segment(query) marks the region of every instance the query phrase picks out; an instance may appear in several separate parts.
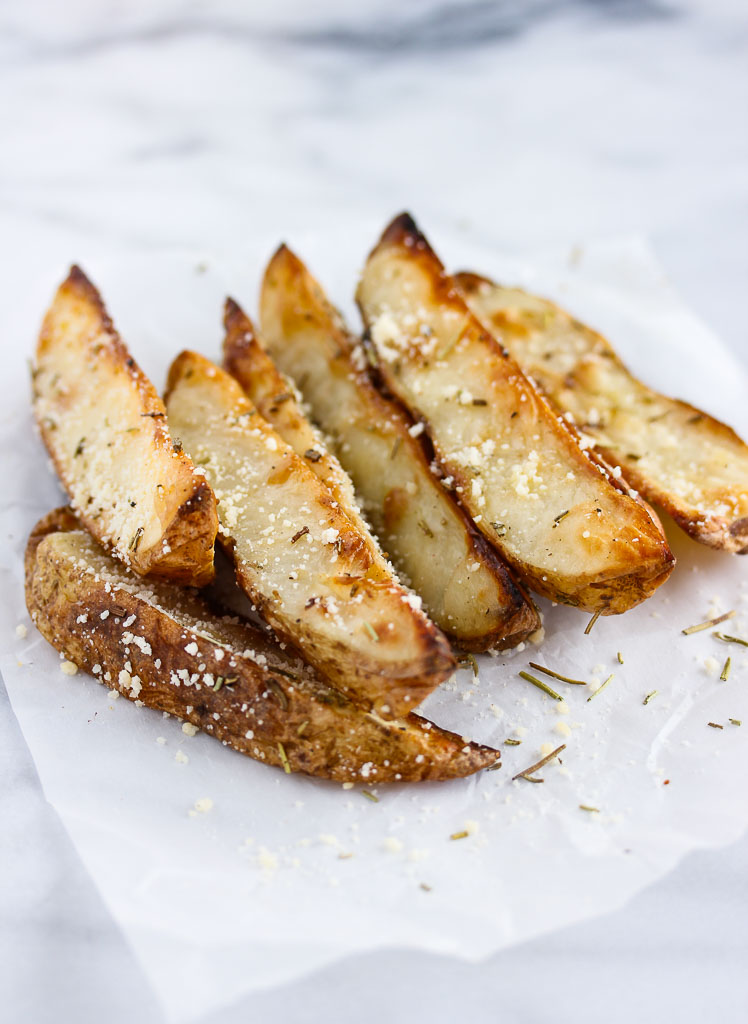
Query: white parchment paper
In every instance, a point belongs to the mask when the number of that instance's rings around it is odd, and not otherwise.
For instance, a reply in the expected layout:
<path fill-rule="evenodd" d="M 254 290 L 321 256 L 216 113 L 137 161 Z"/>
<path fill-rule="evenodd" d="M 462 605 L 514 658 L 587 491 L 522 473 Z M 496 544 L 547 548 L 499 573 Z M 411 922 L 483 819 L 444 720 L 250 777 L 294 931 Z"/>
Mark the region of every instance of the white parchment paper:
<path fill-rule="evenodd" d="M 427 701 L 424 712 L 441 724 L 502 748 L 504 767 L 461 782 L 372 788 L 376 803 L 360 791 L 283 774 L 243 758 L 203 735 L 185 736 L 177 720 L 117 699 L 90 677 L 63 675 L 59 657 L 30 627 L 22 596 L 22 550 L 35 519 L 62 500 L 30 420 L 26 366 L 42 311 L 65 267 L 46 267 L 18 300 L 0 388 L 0 442 L 4 463 L 0 518 L 0 668 L 45 791 L 173 1021 L 191 1020 L 254 989 L 281 983 L 353 952 L 399 946 L 475 958 L 619 906 L 694 848 L 729 843 L 748 826 L 748 649 L 720 642 L 708 631 L 684 637 L 681 628 L 732 607 L 739 611 L 728 632 L 748 636 L 748 561 L 706 550 L 668 527 L 679 566 L 651 601 L 624 616 L 599 620 L 589 636 L 582 635 L 587 616 L 543 603 L 546 637 L 541 646 L 479 661 L 479 678 L 466 670 Z M 462 237 L 433 239 L 454 270 L 466 266 L 550 294 L 609 335 L 635 371 L 656 387 L 693 401 L 748 433 L 745 373 L 722 345 L 674 296 L 646 245 L 634 238 L 519 262 Z M 220 302 L 229 290 L 253 312 L 258 272 L 277 239 L 259 238 L 219 260 L 200 254 L 94 254 L 87 265 L 134 355 L 160 386 L 171 357 L 183 346 L 218 355 Z M 375 234 L 360 226 L 344 237 L 289 237 L 347 310 L 355 272 Z M 566 699 L 563 707 L 516 676 L 531 658 L 590 681 L 590 688 L 556 685 Z M 564 741 L 561 760 L 542 769 L 543 785 L 511 780 L 512 775 Z M 615 678 L 592 703 L 586 697 L 612 672 Z M 728 682 L 718 680 L 728 653 L 733 663 Z M 212 799 L 212 810 L 195 813 L 195 802 Z"/>

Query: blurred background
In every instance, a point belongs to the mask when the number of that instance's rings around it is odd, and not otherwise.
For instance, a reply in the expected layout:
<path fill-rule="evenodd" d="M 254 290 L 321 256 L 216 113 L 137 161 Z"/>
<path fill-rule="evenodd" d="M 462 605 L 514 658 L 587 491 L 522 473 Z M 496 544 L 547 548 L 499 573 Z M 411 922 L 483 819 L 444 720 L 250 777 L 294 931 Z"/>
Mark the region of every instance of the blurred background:
<path fill-rule="evenodd" d="M 468 227 L 505 248 L 523 250 L 614 234 L 641 232 L 649 236 L 669 273 L 696 308 L 735 346 L 746 344 L 738 310 L 748 270 L 745 228 L 748 208 L 748 5 L 741 0 L 364 0 L 318 0 L 313 5 L 297 0 L 117 0 L 6 0 L 0 6 L 0 63 L 2 78 L 0 181 L 4 237 L 51 245 L 62 237 L 61 260 L 69 260 L 71 238 L 87 235 L 120 245 L 185 245 L 216 252 L 262 224 L 273 224 L 279 236 L 303 225 L 344 233 L 347 217 L 367 215 L 383 223 L 398 209 L 409 206 L 427 229 L 437 220 Z"/>
<path fill-rule="evenodd" d="M 235 0 L 5 0 L 0 6 L 0 290 L 7 304 L 40 265 L 64 267 L 78 252 L 183 249 L 210 257 L 251 246 L 253 234 L 321 232 L 342 240 L 352 222 L 385 223 L 398 209 L 410 208 L 427 232 L 441 225 L 511 252 L 529 253 L 616 235 L 645 235 L 685 300 L 748 362 L 745 298 L 748 269 L 748 4 L 743 0 L 336 0 L 255 2 Z M 693 855 L 673 874 L 623 911 L 501 955 L 480 967 L 414 953 L 361 957 L 283 990 L 257 996 L 210 1024 L 277 1016 L 285 1021 L 409 1019 L 413 1011 L 439 1022 L 463 1014 L 477 1021 L 543 1021 L 656 1019 L 744 1021 L 748 1015 L 745 873 L 748 840 L 728 850 Z M 7 826 L 0 830 L 0 1001 L 17 1021 L 161 1021 L 159 1011 L 56 818 L 45 804 L 28 752 L 0 688 L 0 807 Z M 3 331 L 3 346 L 20 343 Z"/>

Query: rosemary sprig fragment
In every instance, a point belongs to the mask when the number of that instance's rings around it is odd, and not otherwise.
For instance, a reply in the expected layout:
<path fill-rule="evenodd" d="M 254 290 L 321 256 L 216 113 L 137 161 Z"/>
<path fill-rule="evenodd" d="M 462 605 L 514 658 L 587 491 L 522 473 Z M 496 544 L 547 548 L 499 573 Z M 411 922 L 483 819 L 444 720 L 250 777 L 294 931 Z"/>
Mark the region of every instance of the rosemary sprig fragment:
<path fill-rule="evenodd" d="M 521 740 L 513 738 L 509 738 L 504 741 L 504 745 L 512 746 L 516 746 L 521 745 Z"/>
<path fill-rule="evenodd" d="M 291 774 L 291 769 L 284 746 L 281 742 L 278 742 L 278 750 L 284 772 L 287 774 Z"/>
<path fill-rule="evenodd" d="M 722 615 L 688 627 L 682 630 L 682 634 L 688 635 L 705 630 L 711 627 L 734 617 L 736 613 L 733 609 Z"/>
<path fill-rule="evenodd" d="M 588 685 L 585 681 L 580 680 L 565 676 L 553 670 L 536 663 L 530 662 L 530 667 L 549 676 L 564 682 L 575 685 Z"/>
<path fill-rule="evenodd" d="M 376 795 L 367 790 L 362 790 L 361 792 L 364 797 L 369 800 L 373 802 L 378 803 L 379 799 Z"/>
<path fill-rule="evenodd" d="M 486 771 L 495 771 L 501 769 L 502 763 L 500 758 L 491 765 L 486 768 Z"/>
<path fill-rule="evenodd" d="M 563 697 L 542 681 L 533 676 L 529 673 L 524 671 L 519 671 L 519 676 L 528 681 L 554 699 L 560 702 L 563 700 Z"/>
<path fill-rule="evenodd" d="M 731 666 L 731 658 L 727 657 L 720 675 L 720 680 L 726 682 L 729 678 Z"/>
<path fill-rule="evenodd" d="M 621 651 L 617 652 L 617 659 L 619 663 L 619 664 L 623 665 L 624 664 L 624 660 Z"/>
<path fill-rule="evenodd" d="M 654 697 L 658 695 L 659 690 L 653 690 L 648 693 L 644 698 L 642 703 L 645 705 L 649 704 Z"/>
<path fill-rule="evenodd" d="M 292 536 L 291 540 L 291 544 L 294 544 L 304 536 L 310 533 L 309 528 L 307 525 L 303 527 Z"/>
<path fill-rule="evenodd" d="M 584 631 L 584 635 L 589 635 L 597 620 L 602 613 L 602 609 L 598 609 L 593 615 L 587 625 Z"/>
<path fill-rule="evenodd" d="M 587 699 L 587 703 L 595 697 L 607 687 L 614 677 L 614 673 L 611 673 L 603 683 L 597 688 L 593 692 Z"/>
<path fill-rule="evenodd" d="M 729 718 L 728 720 L 732 725 L 736 726 L 740 726 L 742 725 L 742 721 L 738 719 L 733 718 Z"/>
<path fill-rule="evenodd" d="M 426 883 L 423 882 L 419 884 L 419 888 L 424 891 L 428 892 L 432 891 L 432 886 Z"/>
<path fill-rule="evenodd" d="M 723 725 L 713 722 L 711 722 L 711 721 L 707 723 L 709 727 L 715 728 L 716 729 L 723 730 Z"/>
<path fill-rule="evenodd" d="M 738 637 L 722 633 L 717 631 L 712 635 L 725 642 L 736 643 L 748 647 L 748 640 Z"/>
<path fill-rule="evenodd" d="M 596 807 L 584 804 L 580 804 L 578 808 L 586 812 L 595 813 L 600 813 L 600 809 Z"/>
<path fill-rule="evenodd" d="M 380 639 L 376 631 L 372 625 L 367 621 L 363 622 L 363 627 L 373 641 L 378 643 Z"/>
<path fill-rule="evenodd" d="M 569 514 L 569 510 L 565 510 L 555 517 L 553 521 L 554 525 L 553 528 L 556 528 L 561 521 Z"/>
<path fill-rule="evenodd" d="M 478 678 L 479 670 L 476 658 L 471 652 L 458 658 L 458 666 L 461 668 L 471 668 L 474 676 Z"/>
<path fill-rule="evenodd" d="M 392 460 L 394 459 L 400 447 L 402 441 L 401 437 L 398 436 L 395 440 L 392 447 L 389 458 Z"/>
<path fill-rule="evenodd" d="M 518 773 L 511 779 L 514 781 L 521 778 L 533 782 L 542 782 L 542 779 L 534 779 L 530 777 L 536 771 L 542 768 L 557 756 L 561 752 L 566 748 L 566 744 L 562 744 L 539 761 Z"/>
<path fill-rule="evenodd" d="M 450 834 L 450 840 L 457 840 L 469 837 L 469 833 L 466 829 Z"/>

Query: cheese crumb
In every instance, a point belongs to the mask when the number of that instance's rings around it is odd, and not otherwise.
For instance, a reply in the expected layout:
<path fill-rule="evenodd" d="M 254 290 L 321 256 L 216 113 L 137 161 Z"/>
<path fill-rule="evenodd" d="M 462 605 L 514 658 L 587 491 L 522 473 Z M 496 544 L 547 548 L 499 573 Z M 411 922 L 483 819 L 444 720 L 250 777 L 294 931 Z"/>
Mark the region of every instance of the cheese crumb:
<path fill-rule="evenodd" d="M 392 836 L 388 836 L 383 841 L 382 846 L 385 851 L 392 853 L 397 853 L 402 851 L 403 847 L 402 841 L 397 838 Z"/>
<path fill-rule="evenodd" d="M 25 639 L 28 633 L 28 630 L 25 624 L 19 623 L 16 627 L 15 631 L 16 635 L 19 639 Z"/>
<path fill-rule="evenodd" d="M 707 672 L 710 676 L 715 676 L 718 672 L 720 668 L 720 663 L 712 656 L 708 656 L 704 662 L 704 666 Z"/>
<path fill-rule="evenodd" d="M 166 741 L 165 737 L 161 736 L 158 736 L 155 741 L 158 745 L 165 745 Z"/>
<path fill-rule="evenodd" d="M 567 723 L 563 721 L 559 721 L 554 727 L 554 731 L 563 737 L 569 737 L 571 734 L 571 728 Z"/>
<path fill-rule="evenodd" d="M 62 661 L 60 666 L 62 671 L 65 675 L 72 676 L 78 673 L 78 667 L 72 661 L 68 660 Z"/>
<path fill-rule="evenodd" d="M 185 764 L 189 763 L 189 759 L 187 755 L 183 753 L 181 749 L 177 749 L 175 756 L 175 761 L 181 764 Z"/>
<path fill-rule="evenodd" d="M 196 735 L 199 730 L 195 725 L 190 722 L 182 722 L 182 732 L 186 735 L 192 737 Z"/>
<path fill-rule="evenodd" d="M 204 814 L 210 812 L 213 807 L 213 800 L 208 797 L 204 797 L 195 801 L 194 808 L 198 813 Z"/>

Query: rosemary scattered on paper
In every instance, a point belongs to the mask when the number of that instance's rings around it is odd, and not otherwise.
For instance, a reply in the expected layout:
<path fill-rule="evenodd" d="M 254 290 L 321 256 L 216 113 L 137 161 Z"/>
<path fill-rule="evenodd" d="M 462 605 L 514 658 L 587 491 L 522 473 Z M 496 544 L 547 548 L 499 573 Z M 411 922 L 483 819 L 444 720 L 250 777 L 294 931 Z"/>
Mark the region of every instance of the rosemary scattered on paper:
<path fill-rule="evenodd" d="M 580 804 L 578 808 L 586 812 L 595 813 L 600 813 L 599 808 L 590 805 Z"/>
<path fill-rule="evenodd" d="M 648 705 L 653 698 L 658 695 L 659 690 L 653 690 L 646 695 L 643 700 L 643 705 Z"/>
<path fill-rule="evenodd" d="M 563 697 L 542 681 L 533 676 L 529 673 L 521 670 L 518 674 L 522 678 L 526 680 L 559 702 L 563 700 Z"/>
<path fill-rule="evenodd" d="M 549 668 L 542 666 L 537 663 L 530 662 L 530 667 L 538 671 L 563 682 L 575 685 L 588 685 L 585 681 L 580 680 L 565 676 Z"/>
<path fill-rule="evenodd" d="M 504 741 L 504 745 L 513 746 L 517 746 L 521 745 L 521 740 L 513 738 L 509 738 Z"/>
<path fill-rule="evenodd" d="M 713 635 L 719 639 L 726 642 L 735 643 L 748 647 L 748 640 L 719 632 L 715 632 Z"/>
<path fill-rule="evenodd" d="M 621 651 L 617 652 L 617 659 L 619 663 L 619 664 L 623 665 L 624 664 L 624 660 Z"/>
<path fill-rule="evenodd" d="M 471 668 L 474 677 L 478 677 L 479 671 L 478 664 L 474 654 L 469 653 L 458 658 L 458 666 L 461 668 Z"/>
<path fill-rule="evenodd" d="M 720 680 L 726 682 L 729 678 L 731 666 L 731 658 L 727 657 L 720 675 Z"/>
<path fill-rule="evenodd" d="M 595 697 L 607 687 L 614 677 L 614 673 L 611 673 L 605 681 L 596 689 L 593 692 L 587 699 L 587 703 Z"/>
<path fill-rule="evenodd" d="M 711 722 L 711 721 L 707 723 L 709 727 L 715 728 L 716 729 L 723 730 L 723 725 L 713 722 Z"/>
<path fill-rule="evenodd" d="M 469 836 L 469 832 L 466 830 L 461 830 L 450 835 L 450 840 L 457 840 L 465 838 Z"/>
<path fill-rule="evenodd" d="M 532 778 L 533 773 L 543 767 L 556 757 L 561 752 L 566 748 L 566 744 L 562 744 L 539 761 L 513 776 L 512 782 L 521 778 L 527 781 L 536 782 L 542 782 L 542 779 Z"/>
<path fill-rule="evenodd" d="M 719 616 L 688 627 L 682 630 L 683 635 L 688 635 L 705 630 L 711 627 L 734 617 L 736 613 L 733 609 Z"/>
<path fill-rule="evenodd" d="M 380 799 L 376 795 L 367 790 L 362 790 L 361 793 L 365 798 L 373 802 L 378 803 Z"/>

